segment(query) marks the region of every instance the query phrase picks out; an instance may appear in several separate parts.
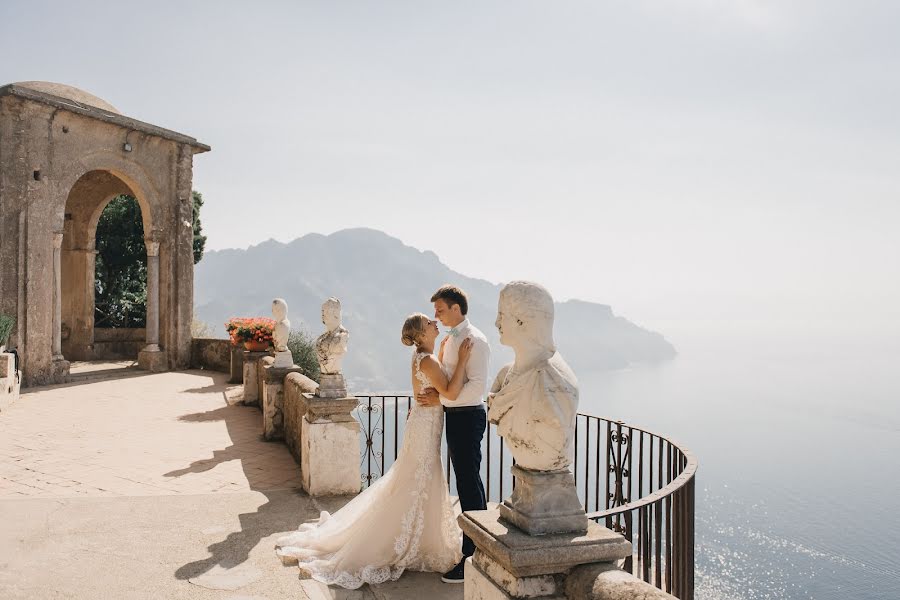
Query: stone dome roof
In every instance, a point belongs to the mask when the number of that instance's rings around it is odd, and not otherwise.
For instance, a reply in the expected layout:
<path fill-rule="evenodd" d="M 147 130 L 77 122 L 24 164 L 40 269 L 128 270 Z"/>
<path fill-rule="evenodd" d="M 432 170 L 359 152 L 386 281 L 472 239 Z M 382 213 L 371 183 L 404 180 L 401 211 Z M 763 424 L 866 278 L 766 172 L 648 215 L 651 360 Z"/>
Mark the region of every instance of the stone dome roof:
<path fill-rule="evenodd" d="M 89 105 L 114 114 L 121 114 L 116 108 L 102 99 L 75 87 L 59 83 L 39 81 L 26 81 L 13 84 L 20 87 L 27 88 L 39 92 L 56 96 L 63 98 L 82 104 Z"/>

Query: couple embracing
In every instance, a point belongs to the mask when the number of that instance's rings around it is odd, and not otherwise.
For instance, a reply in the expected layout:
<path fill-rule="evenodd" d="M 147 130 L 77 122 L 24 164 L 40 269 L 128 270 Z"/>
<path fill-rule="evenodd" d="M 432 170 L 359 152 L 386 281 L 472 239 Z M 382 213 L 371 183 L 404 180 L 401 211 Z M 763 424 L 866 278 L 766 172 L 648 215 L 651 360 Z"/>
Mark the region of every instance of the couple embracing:
<path fill-rule="evenodd" d="M 435 321 L 420 313 L 410 315 L 402 326 L 402 343 L 416 348 L 411 361 L 412 385 L 416 403 L 412 405 L 398 458 L 385 475 L 333 515 L 323 512 L 317 523 L 303 525 L 298 531 L 277 540 L 277 552 L 286 564 L 297 563 L 316 580 L 354 590 L 365 583 L 376 584 L 398 579 L 405 570 L 441 572 L 444 583 L 463 583 L 464 560 L 475 552 L 473 541 L 463 535 L 456 522 L 457 511 L 451 503 L 440 455 L 441 435 L 445 424 L 448 452 L 453 465 L 461 511 L 486 509 L 486 499 L 480 474 L 482 441 L 487 422 L 483 399 L 485 391 L 490 350 L 485 336 L 467 320 L 468 298 L 461 289 L 449 285 L 441 287 L 432 297 Z M 450 329 L 435 353 L 439 322 Z"/>

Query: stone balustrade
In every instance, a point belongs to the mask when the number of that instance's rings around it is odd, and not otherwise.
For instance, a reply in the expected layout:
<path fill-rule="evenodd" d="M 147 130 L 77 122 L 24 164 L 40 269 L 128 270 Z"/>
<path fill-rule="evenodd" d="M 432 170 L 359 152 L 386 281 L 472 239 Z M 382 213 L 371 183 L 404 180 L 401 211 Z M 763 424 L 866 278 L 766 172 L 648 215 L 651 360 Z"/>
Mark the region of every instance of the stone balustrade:
<path fill-rule="evenodd" d="M 288 367 L 276 367 L 274 357 L 266 357 L 259 361 L 260 401 L 263 417 L 263 436 L 268 441 L 285 439 L 284 414 L 285 380 L 289 374 L 302 374 L 302 369 L 296 365 Z"/>
<path fill-rule="evenodd" d="M 13 402 L 18 399 L 20 387 L 21 371 L 17 372 L 15 368 L 15 357 L 12 353 L 0 352 L 0 412 L 3 412 Z"/>
<path fill-rule="evenodd" d="M 636 577 L 618 568 L 613 563 L 596 563 L 576 567 L 568 575 L 565 588 L 566 596 L 571 599 L 586 600 L 676 600 L 675 597 Z"/>
<path fill-rule="evenodd" d="M 258 406 L 262 413 L 262 434 L 268 441 L 283 440 L 300 465 L 302 486 L 310 496 L 354 494 L 360 492 L 359 453 L 360 426 L 352 414 L 358 403 L 357 399 L 346 395 L 319 397 L 320 385 L 302 374 L 302 369 L 296 366 L 286 367 L 275 366 L 275 358 L 268 352 L 255 352 L 243 351 L 243 404 Z"/>
<path fill-rule="evenodd" d="M 303 394 L 314 394 L 318 388 L 318 383 L 300 373 L 295 372 L 287 374 L 284 380 L 283 416 L 284 422 L 284 441 L 297 462 L 301 463 L 301 440 L 303 419 L 307 410 L 306 400 Z"/>

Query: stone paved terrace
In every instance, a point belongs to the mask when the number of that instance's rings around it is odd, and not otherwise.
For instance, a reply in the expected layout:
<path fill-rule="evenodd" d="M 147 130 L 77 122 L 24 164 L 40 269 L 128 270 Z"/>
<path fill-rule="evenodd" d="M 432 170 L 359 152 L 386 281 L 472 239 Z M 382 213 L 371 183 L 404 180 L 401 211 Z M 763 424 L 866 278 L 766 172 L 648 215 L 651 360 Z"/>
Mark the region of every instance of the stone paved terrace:
<path fill-rule="evenodd" d="M 62 598 L 275 600 L 283 598 L 338 599 L 462 599 L 462 586 L 443 585 L 436 574 L 406 573 L 398 582 L 352 591 L 331 588 L 304 578 L 296 568 L 282 566 L 272 551 L 276 537 L 317 516 L 320 510 L 337 511 L 346 498 L 311 499 L 299 490 L 298 469 L 284 444 L 262 442 L 260 414 L 256 408 L 228 404 L 236 388 L 225 383 L 227 375 L 205 371 L 155 374 L 127 370 L 116 378 L 29 389 L 0 418 L 0 599 Z"/>

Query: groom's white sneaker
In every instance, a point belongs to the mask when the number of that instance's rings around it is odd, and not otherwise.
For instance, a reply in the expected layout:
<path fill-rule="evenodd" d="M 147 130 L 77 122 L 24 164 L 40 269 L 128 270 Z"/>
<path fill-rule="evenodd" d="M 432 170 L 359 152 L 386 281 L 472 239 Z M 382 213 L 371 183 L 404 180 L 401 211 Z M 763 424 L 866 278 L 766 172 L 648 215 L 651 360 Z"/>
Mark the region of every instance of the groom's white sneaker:
<path fill-rule="evenodd" d="M 445 583 L 456 584 L 464 583 L 464 570 L 466 557 L 464 557 L 462 561 L 457 564 L 454 568 L 447 572 L 441 577 L 441 581 Z"/>

